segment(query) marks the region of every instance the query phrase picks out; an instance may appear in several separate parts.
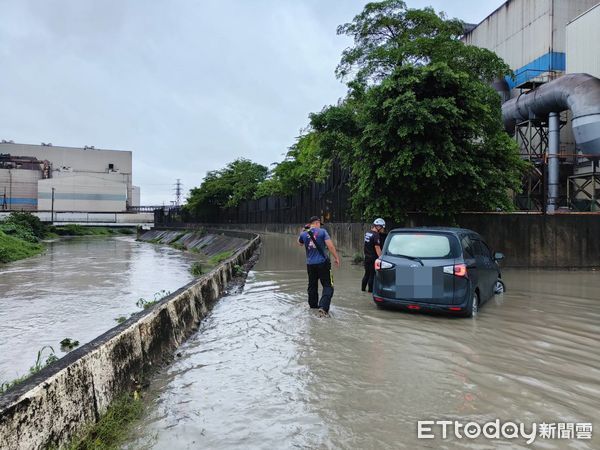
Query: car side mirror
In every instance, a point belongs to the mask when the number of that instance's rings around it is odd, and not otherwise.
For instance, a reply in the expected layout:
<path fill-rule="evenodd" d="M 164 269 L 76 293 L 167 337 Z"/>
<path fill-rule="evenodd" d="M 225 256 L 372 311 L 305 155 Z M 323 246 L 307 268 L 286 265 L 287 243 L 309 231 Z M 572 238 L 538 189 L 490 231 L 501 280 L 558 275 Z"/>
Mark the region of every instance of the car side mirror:
<path fill-rule="evenodd" d="M 500 261 L 504 259 L 504 254 L 499 252 L 496 252 L 494 255 L 494 260 L 496 261 Z"/>

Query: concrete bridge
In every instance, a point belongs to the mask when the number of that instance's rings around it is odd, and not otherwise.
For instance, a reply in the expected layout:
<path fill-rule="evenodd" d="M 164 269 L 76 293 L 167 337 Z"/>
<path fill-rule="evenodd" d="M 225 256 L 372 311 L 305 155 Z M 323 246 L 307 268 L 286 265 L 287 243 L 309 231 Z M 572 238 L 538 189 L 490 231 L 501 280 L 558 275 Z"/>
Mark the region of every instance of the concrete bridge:
<path fill-rule="evenodd" d="M 39 218 L 42 222 L 54 225 L 61 225 L 74 224 L 88 226 L 119 227 L 135 227 L 139 226 L 146 227 L 151 227 L 154 223 L 154 214 L 151 212 L 69 212 L 35 211 L 30 213 Z M 13 211 L 0 211 L 0 221 L 8 216 Z"/>

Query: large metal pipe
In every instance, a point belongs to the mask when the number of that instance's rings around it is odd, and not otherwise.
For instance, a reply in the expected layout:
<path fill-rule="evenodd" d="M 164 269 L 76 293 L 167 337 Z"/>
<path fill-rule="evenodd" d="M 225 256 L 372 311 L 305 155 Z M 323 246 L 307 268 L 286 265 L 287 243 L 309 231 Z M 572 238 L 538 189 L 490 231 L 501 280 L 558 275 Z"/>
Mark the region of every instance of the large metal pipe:
<path fill-rule="evenodd" d="M 554 213 L 558 202 L 559 168 L 559 159 L 560 131 L 560 117 L 558 112 L 552 112 L 549 114 L 548 127 L 548 192 L 547 205 L 546 209 L 547 213 Z"/>
<path fill-rule="evenodd" d="M 588 74 L 568 74 L 545 84 L 536 89 L 520 95 L 502 104 L 502 112 L 505 129 L 508 133 L 513 133 L 518 122 L 536 118 L 546 118 L 552 111 L 557 113 L 569 109 L 572 113 L 572 128 L 577 145 L 582 154 L 600 157 L 600 80 Z"/>

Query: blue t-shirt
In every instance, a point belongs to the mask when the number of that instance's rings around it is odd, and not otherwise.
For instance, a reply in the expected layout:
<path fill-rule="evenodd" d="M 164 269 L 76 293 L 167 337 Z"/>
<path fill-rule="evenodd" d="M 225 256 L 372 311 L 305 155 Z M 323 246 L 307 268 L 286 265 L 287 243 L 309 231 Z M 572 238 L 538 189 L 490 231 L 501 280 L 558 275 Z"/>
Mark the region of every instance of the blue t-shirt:
<path fill-rule="evenodd" d="M 306 250 L 306 262 L 308 265 L 321 264 L 327 260 L 320 254 L 311 238 L 306 231 L 300 234 L 298 241 L 304 245 Z M 327 231 L 321 228 L 312 228 L 311 230 L 316 241 L 323 252 L 326 256 L 328 255 L 325 241 L 330 240 L 330 236 L 328 235 Z"/>

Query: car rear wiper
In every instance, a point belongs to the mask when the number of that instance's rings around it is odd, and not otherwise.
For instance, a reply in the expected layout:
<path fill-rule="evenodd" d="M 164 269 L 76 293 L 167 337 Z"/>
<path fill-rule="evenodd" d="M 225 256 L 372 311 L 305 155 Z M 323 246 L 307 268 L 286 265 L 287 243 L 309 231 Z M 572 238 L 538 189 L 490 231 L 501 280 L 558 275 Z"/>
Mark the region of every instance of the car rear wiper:
<path fill-rule="evenodd" d="M 420 258 L 406 255 L 396 254 L 391 254 L 391 256 L 403 258 L 418 262 L 419 264 L 420 262 L 421 266 L 424 266 L 424 264 Z"/>

